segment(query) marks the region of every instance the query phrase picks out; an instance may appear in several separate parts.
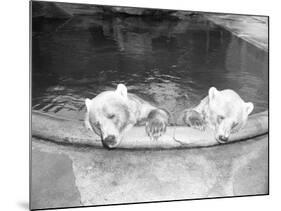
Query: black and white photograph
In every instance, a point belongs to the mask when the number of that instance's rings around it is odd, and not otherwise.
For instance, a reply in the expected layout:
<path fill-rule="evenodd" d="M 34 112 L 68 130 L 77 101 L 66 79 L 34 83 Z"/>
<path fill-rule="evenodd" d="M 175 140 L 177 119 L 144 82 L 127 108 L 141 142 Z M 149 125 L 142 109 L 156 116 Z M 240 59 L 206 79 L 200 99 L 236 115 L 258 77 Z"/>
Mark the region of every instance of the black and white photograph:
<path fill-rule="evenodd" d="M 116 6 L 48 1 L 30 1 L 30 111 L 30 198 L 29 206 L 31 210 L 161 202 L 202 199 L 227 198 L 246 196 L 264 196 L 269 194 L 269 15 L 218 13 L 203 11 Z"/>

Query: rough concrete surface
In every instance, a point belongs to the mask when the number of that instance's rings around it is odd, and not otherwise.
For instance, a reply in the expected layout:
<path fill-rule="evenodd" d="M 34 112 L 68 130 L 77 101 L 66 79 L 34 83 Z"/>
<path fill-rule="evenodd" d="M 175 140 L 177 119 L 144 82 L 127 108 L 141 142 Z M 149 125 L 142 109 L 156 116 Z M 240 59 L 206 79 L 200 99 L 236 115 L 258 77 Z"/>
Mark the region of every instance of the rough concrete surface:
<path fill-rule="evenodd" d="M 207 13 L 203 15 L 209 20 L 218 25 L 219 25 L 228 30 L 237 36 L 258 47 L 264 50 L 268 51 L 268 17 L 264 16 L 258 16 L 238 15 L 216 14 L 209 14 Z"/>
<path fill-rule="evenodd" d="M 72 161 L 65 155 L 50 153 L 42 153 L 41 151 L 34 149 L 32 152 L 32 158 L 31 193 L 31 209 L 42 208 L 64 207 L 71 206 L 77 206 L 81 205 L 80 200 L 80 195 L 75 184 L 75 177 L 72 170 Z"/>
<path fill-rule="evenodd" d="M 94 205 L 153 201 L 185 199 L 262 194 L 268 194 L 268 135 L 248 141 L 215 147 L 191 149 L 171 150 L 110 150 L 59 145 L 33 139 L 32 162 L 32 208 L 81 205 Z"/>
<path fill-rule="evenodd" d="M 210 128 L 206 128 L 204 132 L 184 126 L 171 126 L 167 128 L 167 132 L 156 141 L 152 141 L 147 135 L 144 127 L 134 127 L 124 135 L 120 144 L 116 148 L 146 149 L 185 148 L 197 147 L 217 145 L 219 144 L 215 139 L 214 131 Z M 88 145 L 96 147 L 102 147 L 100 137 L 85 127 L 82 121 L 71 120 L 40 112 L 32 111 L 32 136 L 37 138 L 51 141 L 59 143 L 71 143 L 79 145 Z M 249 116 L 247 123 L 244 128 L 237 133 L 232 134 L 229 138 L 228 142 L 233 142 L 247 139 L 268 133 L 268 111 L 257 113 Z"/>

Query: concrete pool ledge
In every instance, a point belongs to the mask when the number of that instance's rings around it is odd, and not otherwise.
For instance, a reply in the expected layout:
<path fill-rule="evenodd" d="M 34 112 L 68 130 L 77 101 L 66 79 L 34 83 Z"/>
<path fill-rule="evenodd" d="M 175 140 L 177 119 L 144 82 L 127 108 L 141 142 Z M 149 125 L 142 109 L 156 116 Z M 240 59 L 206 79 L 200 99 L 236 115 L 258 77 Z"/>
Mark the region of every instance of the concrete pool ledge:
<path fill-rule="evenodd" d="M 224 28 L 232 33 L 238 37 L 252 44 L 260 49 L 264 50 L 268 52 L 268 17 L 266 16 L 260 16 L 238 15 L 215 14 L 204 14 L 204 17 L 215 24 L 220 26 Z"/>
<path fill-rule="evenodd" d="M 185 149 L 155 150 L 109 150 L 92 147 L 81 147 L 60 145 L 32 138 L 32 151 L 35 155 L 32 160 L 33 164 L 32 191 L 32 208 L 45 208 L 66 206 L 65 202 L 69 202 L 68 206 L 97 205 L 173 200 L 235 196 L 262 195 L 268 194 L 268 134 L 250 140 L 232 144 L 226 144 L 207 148 Z M 48 172 L 58 172 L 53 174 Z M 66 185 L 61 185 L 61 181 Z M 68 190 L 68 194 L 63 193 Z"/>
<path fill-rule="evenodd" d="M 156 141 L 152 141 L 146 134 L 144 127 L 135 127 L 125 134 L 120 145 L 115 148 L 136 149 L 159 149 L 182 148 L 205 147 L 219 144 L 214 137 L 214 133 L 210 128 L 203 132 L 188 127 L 180 126 L 169 126 L 167 132 Z M 86 129 L 82 121 L 69 120 L 53 116 L 53 115 L 32 111 L 32 135 L 33 137 L 58 143 L 80 145 L 87 145 L 100 148 L 102 147 L 101 138 L 91 131 Z M 248 120 L 246 126 L 237 133 L 231 135 L 228 143 L 233 142 L 250 139 L 268 133 L 268 111 L 263 112 L 251 115 Z"/>

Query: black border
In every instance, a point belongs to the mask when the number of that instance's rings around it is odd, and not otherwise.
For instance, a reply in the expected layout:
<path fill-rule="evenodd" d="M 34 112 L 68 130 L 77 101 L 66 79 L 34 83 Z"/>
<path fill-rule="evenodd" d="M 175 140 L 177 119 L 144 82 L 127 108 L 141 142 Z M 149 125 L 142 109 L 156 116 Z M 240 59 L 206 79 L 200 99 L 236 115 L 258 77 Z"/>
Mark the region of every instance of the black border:
<path fill-rule="evenodd" d="M 30 0 L 29 3 L 29 71 L 29 88 L 30 86 L 29 95 L 29 210 L 50 210 L 59 209 L 82 208 L 95 207 L 114 206 L 125 205 L 144 204 L 155 203 L 174 202 L 187 201 L 213 199 L 235 198 L 237 199 L 242 197 L 246 197 L 269 196 L 270 194 L 270 99 L 270 64 L 270 18 L 268 15 L 245 14 L 237 13 L 210 12 L 189 10 L 154 8 L 125 6 L 113 5 L 108 5 L 96 4 L 84 3 L 62 2 L 50 1 L 34 0 Z M 31 166 L 32 160 L 32 2 L 47 2 L 67 4 L 90 5 L 96 6 L 113 7 L 124 7 L 129 8 L 148 9 L 178 11 L 185 11 L 202 13 L 215 14 L 240 15 L 249 16 L 267 17 L 268 21 L 268 52 L 267 50 L 268 58 L 268 125 L 269 129 L 268 134 L 268 192 L 264 194 L 246 195 L 233 196 L 211 197 L 203 198 L 181 199 L 171 200 L 153 201 L 135 202 L 125 203 L 107 204 L 95 205 L 91 205 L 67 207 L 53 207 L 47 208 L 31 209 L 31 200 L 32 170 Z"/>
<path fill-rule="evenodd" d="M 29 204 L 29 210 L 33 210 L 31 208 L 31 195 L 32 186 L 31 188 L 32 182 L 32 0 L 30 0 L 29 3 L 29 88 L 30 86 L 29 95 Z"/>

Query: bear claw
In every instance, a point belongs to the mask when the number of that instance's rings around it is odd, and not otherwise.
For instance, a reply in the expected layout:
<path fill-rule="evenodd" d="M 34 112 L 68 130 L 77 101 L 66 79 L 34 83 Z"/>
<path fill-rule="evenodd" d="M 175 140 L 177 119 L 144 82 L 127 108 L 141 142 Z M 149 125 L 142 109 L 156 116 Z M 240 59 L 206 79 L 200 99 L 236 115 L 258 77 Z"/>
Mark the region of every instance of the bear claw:
<path fill-rule="evenodd" d="M 153 140 L 158 140 L 159 137 L 163 135 L 166 131 L 167 126 L 167 122 L 162 120 L 156 119 L 152 119 L 146 123 L 146 131 L 149 137 Z"/>
<path fill-rule="evenodd" d="M 186 111 L 184 116 L 183 118 L 184 122 L 188 125 L 187 126 L 200 130 L 205 130 L 205 127 L 206 125 L 204 120 L 198 112 L 193 110 L 190 110 Z"/>

